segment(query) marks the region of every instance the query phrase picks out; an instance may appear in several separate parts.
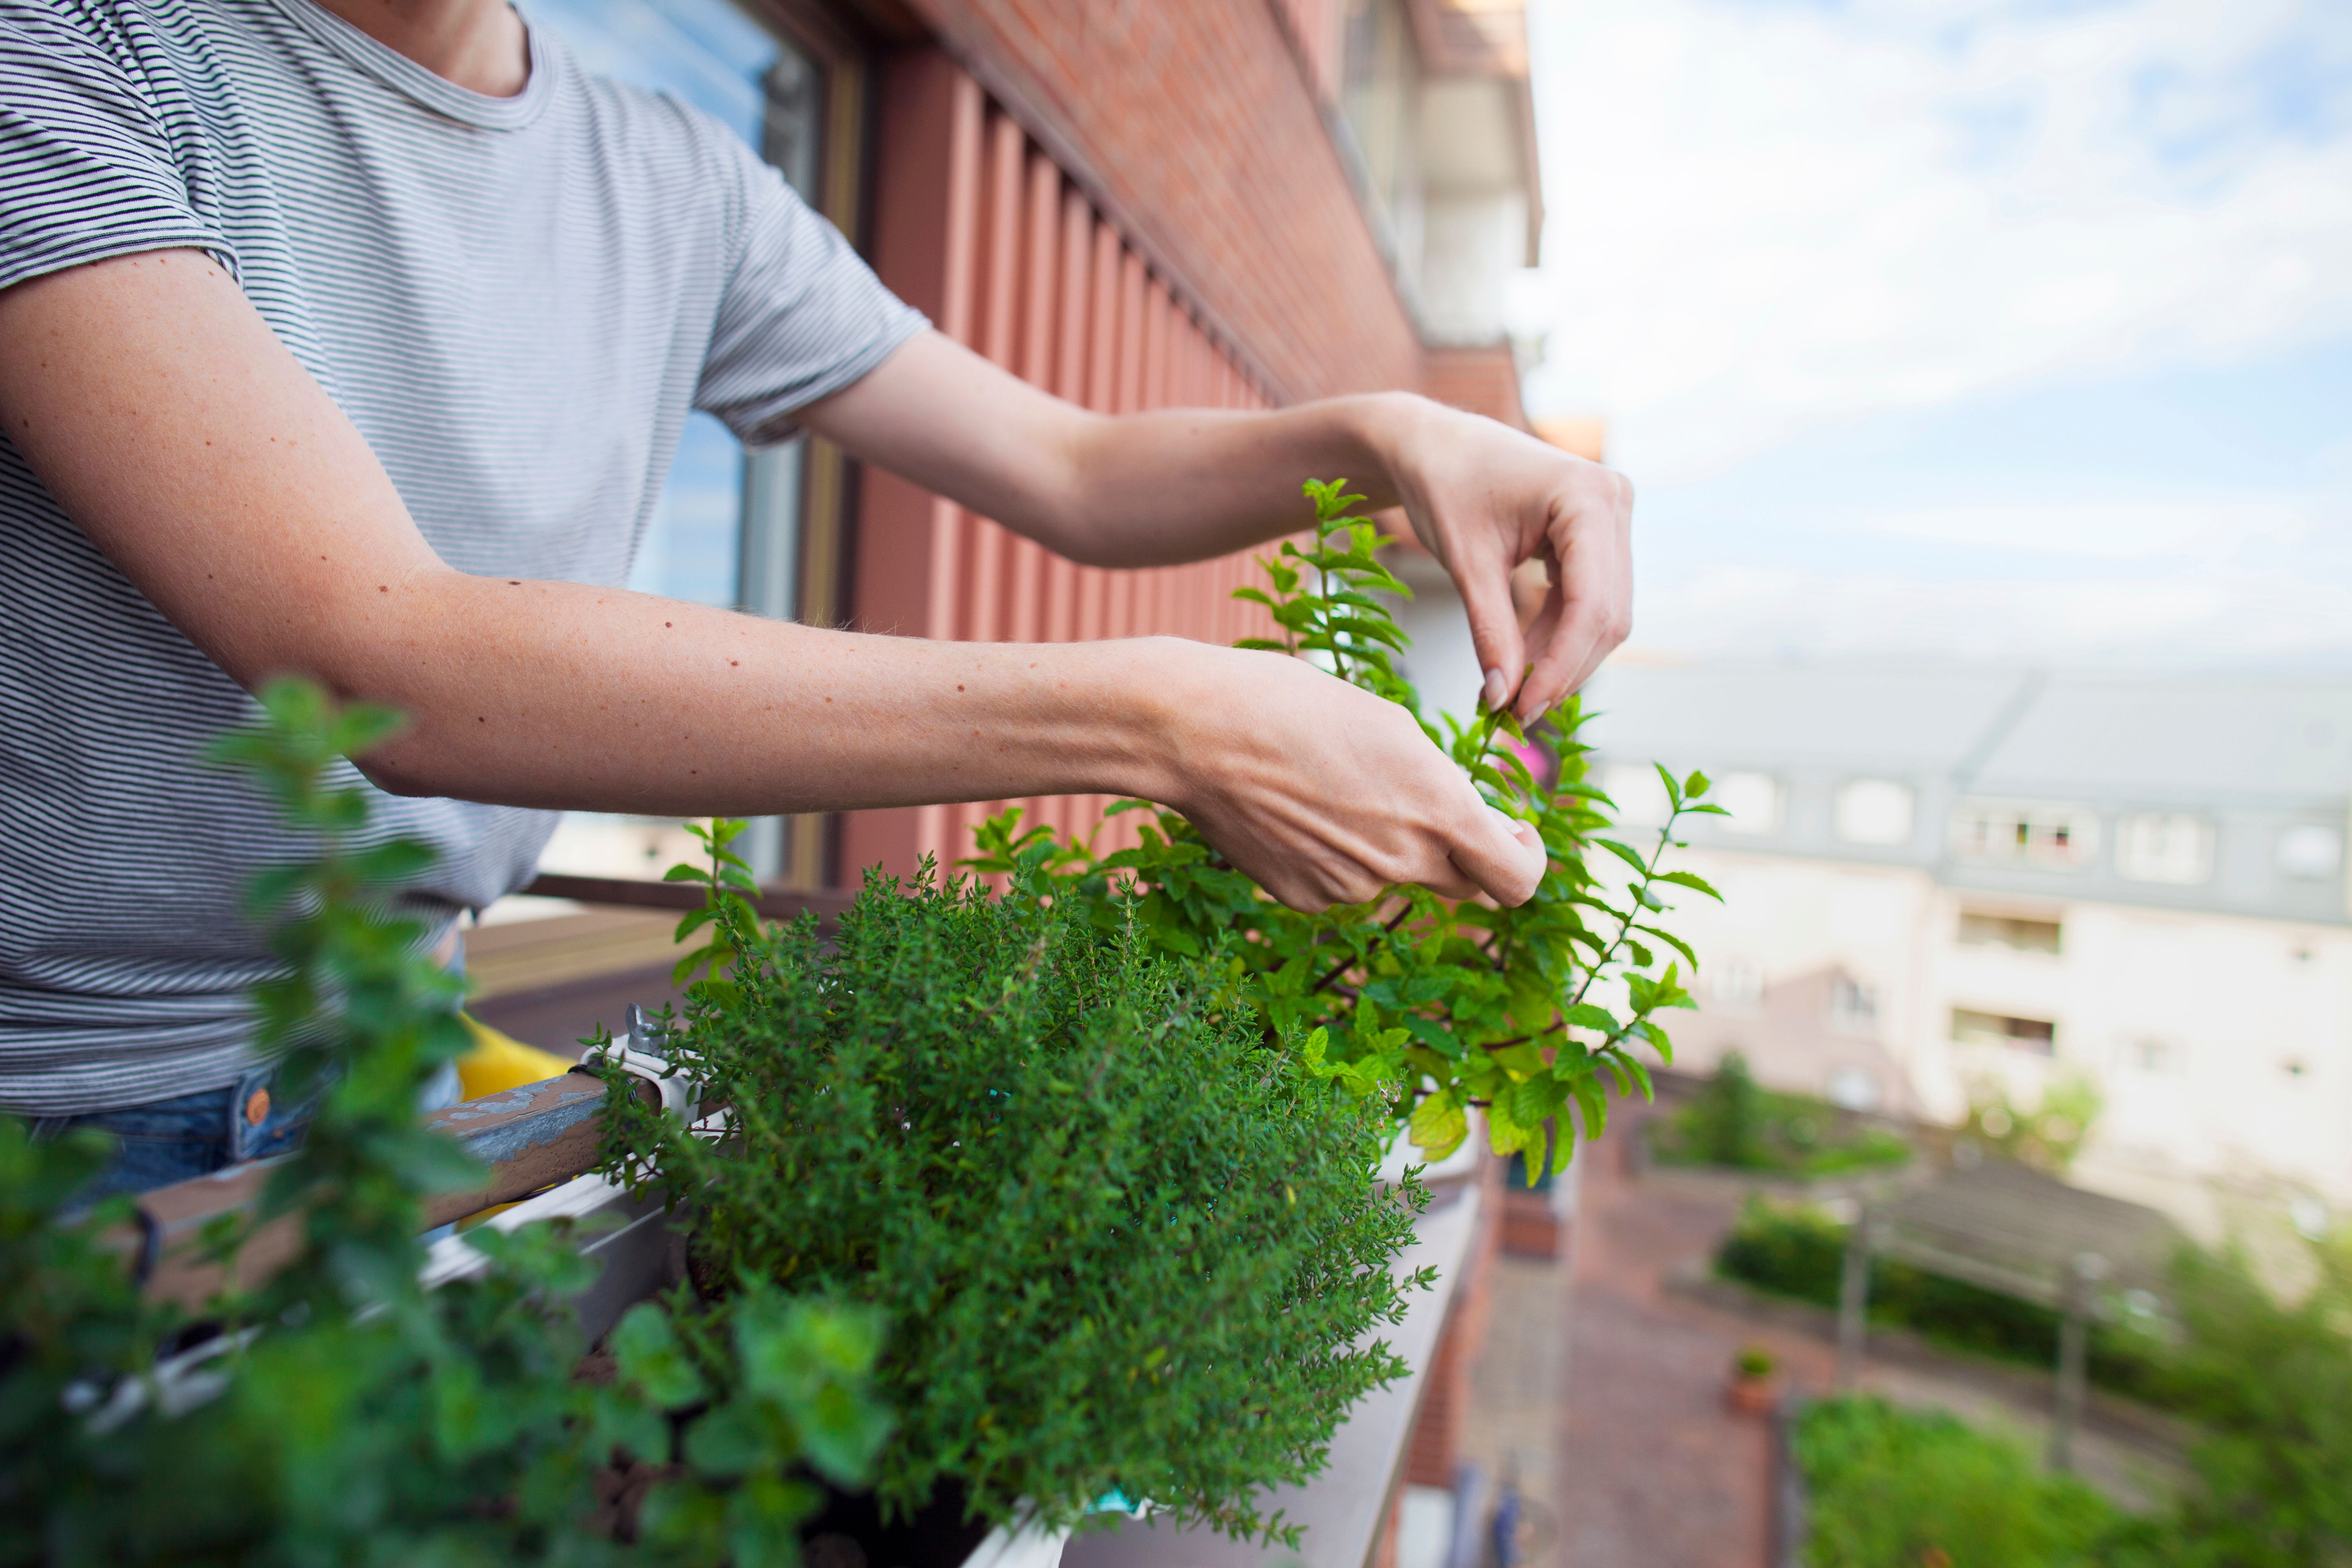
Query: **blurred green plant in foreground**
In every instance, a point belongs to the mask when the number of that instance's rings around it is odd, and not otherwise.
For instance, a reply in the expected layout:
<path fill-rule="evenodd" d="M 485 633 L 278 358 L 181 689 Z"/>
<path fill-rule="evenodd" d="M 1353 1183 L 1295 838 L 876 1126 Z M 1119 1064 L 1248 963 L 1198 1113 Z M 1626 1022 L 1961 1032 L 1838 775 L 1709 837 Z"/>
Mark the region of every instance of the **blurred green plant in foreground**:
<path fill-rule="evenodd" d="M 36 1142 L 20 1121 L 0 1118 L 0 1563 L 329 1564 L 648 1562 L 789 1568 L 815 1495 L 804 1468 L 849 1482 L 862 1475 L 884 1421 L 867 1392 L 879 1327 L 866 1312 L 770 1296 L 738 1317 L 736 1364 L 772 1371 L 720 1386 L 706 1381 L 659 1308 L 635 1307 L 612 1336 L 615 1375 L 600 1385 L 576 1377 L 585 1346 L 564 1302 L 597 1275 L 563 1225 L 468 1234 L 488 1269 L 431 1291 L 420 1286 L 422 1198 L 478 1186 L 484 1173 L 454 1142 L 420 1124 L 419 1090 L 471 1043 L 456 1013 L 463 986 L 429 956 L 424 923 L 399 912 L 395 890 L 430 863 L 425 846 L 368 835 L 366 795 L 339 760 L 367 751 L 399 727 L 386 710 L 332 704 L 314 685 L 283 680 L 262 694 L 263 724 L 221 742 L 215 757 L 251 773 L 275 798 L 296 842 L 310 852 L 258 879 L 250 902 L 285 970 L 259 992 L 259 1045 L 280 1062 L 279 1094 L 318 1105 L 308 1141 L 274 1171 L 257 1211 L 215 1222 L 198 1249 L 221 1261 L 273 1220 L 297 1226 L 300 1247 L 289 1266 L 249 1289 L 226 1288 L 194 1316 L 144 1300 L 134 1278 L 128 1197 L 75 1213 L 75 1196 L 108 1157 L 102 1134 Z M 664 1468 L 641 1513 L 624 1521 L 598 1502 L 599 1468 L 630 1461 Z"/>

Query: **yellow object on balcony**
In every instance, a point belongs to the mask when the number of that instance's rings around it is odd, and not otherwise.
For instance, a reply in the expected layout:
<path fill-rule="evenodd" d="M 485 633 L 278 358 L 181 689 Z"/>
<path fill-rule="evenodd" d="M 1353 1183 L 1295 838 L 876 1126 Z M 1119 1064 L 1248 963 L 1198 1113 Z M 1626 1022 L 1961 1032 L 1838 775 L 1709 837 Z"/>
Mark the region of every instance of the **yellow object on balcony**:
<path fill-rule="evenodd" d="M 472 1100 L 562 1075 L 574 1064 L 561 1056 L 523 1044 L 466 1014 L 459 1015 L 475 1042 L 474 1048 L 457 1063 L 464 1099 Z"/>

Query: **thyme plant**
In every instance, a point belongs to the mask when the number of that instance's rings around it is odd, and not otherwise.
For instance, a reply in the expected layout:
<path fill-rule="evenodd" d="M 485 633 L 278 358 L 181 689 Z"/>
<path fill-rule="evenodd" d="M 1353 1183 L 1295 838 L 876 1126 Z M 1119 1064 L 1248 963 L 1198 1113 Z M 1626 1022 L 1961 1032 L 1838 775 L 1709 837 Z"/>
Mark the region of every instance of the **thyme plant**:
<path fill-rule="evenodd" d="M 1391 1109 L 1428 1159 L 1444 1159 L 1468 1137 L 1470 1110 L 1484 1110 L 1488 1142 L 1496 1154 L 1524 1153 L 1530 1180 L 1566 1168 L 1578 1135 L 1598 1136 L 1606 1124 L 1609 1091 L 1651 1093 L 1636 1045 L 1672 1059 L 1661 1013 L 1694 1005 L 1682 980 L 1696 953 L 1661 923 L 1672 889 L 1718 896 L 1698 875 L 1661 864 L 1684 818 L 1715 813 L 1703 773 L 1678 778 L 1660 766 L 1670 811 L 1653 840 L 1639 847 L 1610 833 L 1612 801 L 1587 777 L 1581 701 L 1572 696 L 1528 729 L 1508 711 L 1483 708 L 1472 721 L 1431 723 L 1392 658 L 1408 642 L 1388 605 L 1410 591 L 1378 561 L 1379 535 L 1342 481 L 1309 481 L 1316 539 L 1262 559 L 1270 585 L 1235 593 L 1267 608 L 1283 636 L 1238 645 L 1315 658 L 1349 682 L 1407 708 L 1492 805 L 1538 829 L 1549 863 L 1534 898 L 1514 910 L 1398 887 L 1364 905 L 1307 915 L 1283 908 L 1228 863 L 1180 815 L 1130 801 L 1113 809 L 1151 811 L 1140 847 L 1097 858 L 1085 842 L 1021 825 L 1017 808 L 982 825 L 974 868 L 1003 879 L 1019 896 L 1075 909 L 1106 930 L 1132 920 L 1150 946 L 1206 966 L 1215 977 L 1209 1005 L 1251 1017 L 1267 1043 L 1299 1039 L 1309 1070 Z"/>
<path fill-rule="evenodd" d="M 715 1341 L 751 1291 L 778 1288 L 876 1309 L 892 1326 L 876 1373 L 898 1425 L 874 1464 L 875 1493 L 887 1514 L 906 1518 L 943 1497 L 992 1523 L 1068 1524 L 1114 1491 L 1237 1534 L 1296 1535 L 1261 1511 L 1261 1488 L 1311 1474 L 1348 1405 L 1405 1369 L 1372 1333 L 1402 1316 L 1405 1289 L 1390 1267 L 1410 1238 L 1420 1186 L 1378 1187 L 1383 1141 L 1370 1109 L 1313 1076 L 1297 1051 L 1267 1052 L 1254 1027 L 1213 1005 L 1212 979 L 1129 929 L 1100 930 L 1073 910 L 925 874 L 909 889 L 874 875 L 829 942 L 810 921 L 763 931 L 727 892 L 729 823 L 710 830 L 709 908 L 732 966 L 720 985 L 697 981 L 664 1046 L 726 1115 L 724 1138 L 705 1138 L 614 1089 L 606 1108 L 607 1170 L 635 1175 L 693 1216 L 692 1276 L 716 1307 L 698 1330 Z"/>
<path fill-rule="evenodd" d="M 431 858 L 425 846 L 367 836 L 365 797 L 337 762 L 384 740 L 399 721 L 383 709 L 334 706 L 315 687 L 289 680 L 264 692 L 264 723 L 215 749 L 273 795 L 304 857 L 258 879 L 251 901 L 286 968 L 258 994 L 261 1045 L 280 1059 L 279 1092 L 318 1105 L 308 1142 L 275 1170 L 257 1212 L 217 1221 L 199 1245 L 225 1263 L 264 1226 L 290 1222 L 301 1242 L 289 1267 L 246 1289 L 232 1284 L 194 1315 L 143 1299 L 127 1196 L 78 1214 L 76 1196 L 107 1157 L 102 1134 L 36 1142 L 21 1121 L 0 1118 L 0 1563 L 304 1564 L 546 1563 L 795 1563 L 798 1527 L 818 1497 L 803 1470 L 855 1482 L 879 1436 L 881 1415 L 866 1393 L 877 1331 L 870 1316 L 751 1289 L 730 1321 L 729 1382 L 714 1384 L 696 1352 L 709 1333 L 646 1304 L 633 1309 L 613 1335 L 614 1375 L 599 1384 L 574 1376 L 585 1348 L 563 1302 L 594 1276 L 561 1226 L 471 1233 L 492 1263 L 486 1274 L 429 1291 L 419 1286 L 421 1197 L 478 1184 L 482 1173 L 415 1111 L 424 1082 L 469 1044 L 455 1012 L 462 987 L 424 952 L 425 927 L 400 911 L 394 894 Z M 597 1473 L 616 1459 L 668 1468 L 635 1521 L 599 1505 Z"/>

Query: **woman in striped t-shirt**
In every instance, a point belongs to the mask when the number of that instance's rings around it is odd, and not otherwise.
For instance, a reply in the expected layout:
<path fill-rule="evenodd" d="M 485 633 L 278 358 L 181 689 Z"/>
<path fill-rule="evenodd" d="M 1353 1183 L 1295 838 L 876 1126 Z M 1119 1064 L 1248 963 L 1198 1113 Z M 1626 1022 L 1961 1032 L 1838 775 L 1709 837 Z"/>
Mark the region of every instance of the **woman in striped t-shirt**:
<path fill-rule="evenodd" d="M 0 0 L 0 1110 L 112 1126 L 147 1152 L 116 1184 L 163 1181 L 248 1153 L 288 1129 L 234 1114 L 253 1075 L 245 992 L 271 967 L 236 899 L 271 848 L 270 815 L 251 790 L 195 763 L 202 742 L 248 715 L 253 685 L 286 670 L 407 711 L 412 727 L 359 764 L 382 792 L 374 832 L 425 838 L 441 857 L 415 899 L 453 918 L 527 881 L 557 809 L 760 815 L 1068 793 L 1137 795 L 1176 806 L 1279 899 L 1314 908 L 1404 880 L 1522 901 L 1541 872 L 1541 848 L 1484 805 L 1402 712 L 1296 661 L 1174 640 L 959 646 L 764 621 L 622 590 L 688 411 L 707 409 L 755 445 L 807 428 L 1083 563 L 1128 567 L 1220 555 L 1297 528 L 1301 477 L 1351 474 L 1376 505 L 1400 504 L 1462 588 L 1491 696 L 1532 715 L 1580 683 L 1626 632 L 1630 492 L 1618 478 L 1506 428 L 1402 394 L 1345 397 L 1266 413 L 1087 414 L 1015 380 L 929 329 L 731 133 L 681 104 L 596 78 L 498 0 Z M 1540 553 L 1562 586 L 1525 647 L 1506 579 Z"/>

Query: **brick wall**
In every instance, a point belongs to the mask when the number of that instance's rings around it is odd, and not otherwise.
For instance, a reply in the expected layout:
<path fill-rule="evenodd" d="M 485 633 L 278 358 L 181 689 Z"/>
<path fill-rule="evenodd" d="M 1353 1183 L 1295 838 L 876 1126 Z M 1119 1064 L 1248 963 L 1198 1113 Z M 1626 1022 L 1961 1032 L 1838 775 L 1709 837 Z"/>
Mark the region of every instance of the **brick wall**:
<path fill-rule="evenodd" d="M 1329 103 L 1337 100 L 1340 89 L 1343 50 L 1342 32 L 1345 0 L 1276 0 L 1278 18 L 1288 33 L 1305 74 L 1320 100 Z"/>
<path fill-rule="evenodd" d="M 1322 118 L 1337 74 L 1341 0 L 910 0 L 940 43 L 887 57 L 879 70 L 871 253 L 882 279 L 966 345 L 1056 395 L 1108 413 L 1166 406 L 1259 407 L 1361 388 L 1410 387 L 1526 427 L 1508 349 L 1424 351 L 1396 295 Z M 1247 556 L 1180 568 L 1114 573 L 1078 566 L 890 475 L 869 469 L 860 499 L 848 608 L 860 629 L 949 639 L 1055 641 L 1165 633 L 1219 642 L 1265 632 L 1261 613 L 1229 597 L 1258 574 Z M 945 863 L 970 852 L 971 826 L 1007 804 L 1022 804 L 1029 820 L 1084 831 L 1099 824 L 1103 799 L 1049 799 L 848 815 L 835 875 L 848 880 L 874 863 L 903 876 L 927 853 Z M 1104 826 L 1097 847 L 1123 847 L 1139 823 L 1122 816 Z"/>
<path fill-rule="evenodd" d="M 1195 318 L 1048 155 L 945 54 L 929 51 L 898 58 L 886 71 L 872 258 L 886 284 L 931 316 L 942 331 L 1020 376 L 1074 402 L 1108 413 L 1170 406 L 1264 407 L 1270 398 L 1227 344 Z M 1077 565 L 878 468 L 864 479 L 851 599 L 855 625 L 865 630 L 977 641 L 1064 641 L 1166 633 L 1219 643 L 1273 631 L 1262 609 L 1232 600 L 1231 589 L 1259 578 L 1248 554 L 1181 567 L 1115 572 Z M 851 814 L 844 819 L 841 869 L 846 878 L 875 863 L 904 876 L 928 853 L 945 864 L 971 852 L 971 828 L 984 816 L 1017 803 L 1029 820 L 1085 832 L 1099 824 L 1104 797 L 1062 797 Z M 1101 832 L 1098 848 L 1124 847 L 1139 821 L 1120 816 Z"/>
<path fill-rule="evenodd" d="M 1494 418 L 1522 430 L 1532 429 L 1521 403 L 1519 374 L 1511 348 L 1500 345 L 1492 347 L 1433 349 L 1428 354 L 1423 392 L 1432 399 Z"/>
<path fill-rule="evenodd" d="M 1150 259 L 1222 329 L 1280 403 L 1356 390 L 1419 386 L 1423 353 L 1325 124 L 1314 79 L 1336 70 L 1338 0 L 911 0 L 950 53 L 1023 121 Z"/>

